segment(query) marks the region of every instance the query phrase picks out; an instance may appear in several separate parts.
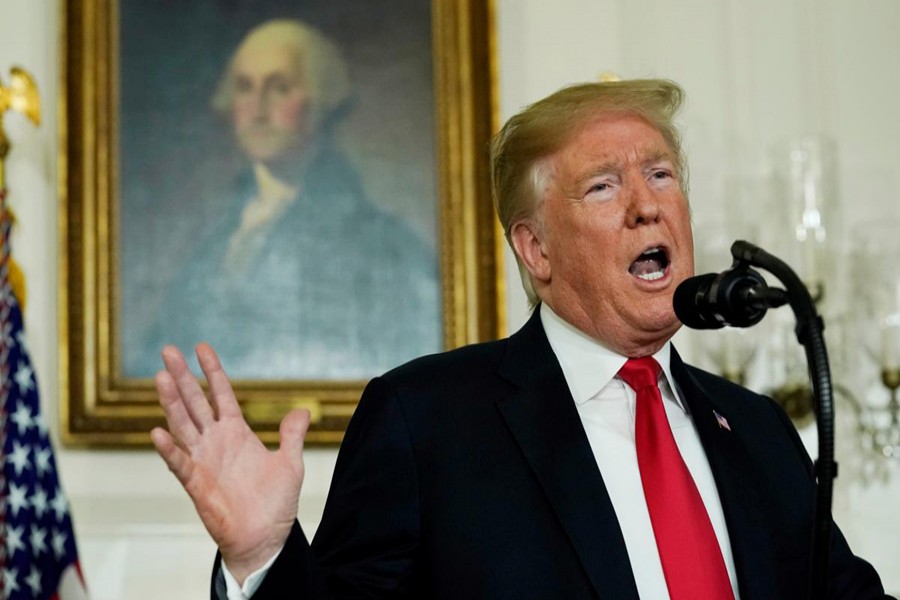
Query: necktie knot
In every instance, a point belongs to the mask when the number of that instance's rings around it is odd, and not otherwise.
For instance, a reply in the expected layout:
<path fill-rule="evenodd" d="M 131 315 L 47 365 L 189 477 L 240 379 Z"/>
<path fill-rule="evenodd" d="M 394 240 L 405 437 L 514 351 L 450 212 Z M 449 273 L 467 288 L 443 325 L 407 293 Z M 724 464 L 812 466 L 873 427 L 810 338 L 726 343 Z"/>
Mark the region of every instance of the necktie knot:
<path fill-rule="evenodd" d="M 657 387 L 658 383 L 658 376 L 661 368 L 658 362 L 651 356 L 636 358 L 629 358 L 623 367 L 619 370 L 619 376 L 636 392 L 647 387 Z"/>

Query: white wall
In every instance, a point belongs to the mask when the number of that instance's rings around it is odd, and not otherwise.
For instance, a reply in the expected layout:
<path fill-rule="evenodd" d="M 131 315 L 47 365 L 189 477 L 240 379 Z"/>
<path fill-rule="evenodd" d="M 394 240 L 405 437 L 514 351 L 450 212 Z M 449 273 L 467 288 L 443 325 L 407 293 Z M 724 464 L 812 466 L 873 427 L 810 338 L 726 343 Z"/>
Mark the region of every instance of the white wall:
<path fill-rule="evenodd" d="M 762 0 L 750 3 L 733 0 L 690 0 L 674 4 L 656 0 L 497 0 L 500 112 L 504 119 L 526 104 L 570 82 L 595 78 L 605 70 L 627 77 L 655 75 L 679 80 L 689 95 L 682 119 L 692 168 L 692 204 L 697 224 L 726 213 L 726 194 L 735 179 L 746 182 L 741 197 L 749 215 L 767 215 L 766 227 L 775 227 L 765 189 L 775 142 L 810 131 L 829 134 L 838 141 L 841 195 L 847 224 L 862 221 L 867 214 L 897 216 L 900 122 L 893 109 L 900 90 L 900 37 L 900 4 L 893 0 Z M 149 452 L 82 451 L 58 448 L 60 468 L 73 508 L 83 565 L 95 599 L 205 598 L 212 548 L 185 497 L 157 457 Z M 15 146 L 8 167 L 11 202 L 21 219 L 13 248 L 28 277 L 30 296 L 26 326 L 48 420 L 56 424 L 58 389 L 56 131 L 58 5 L 52 0 L 0 0 L 0 78 L 7 80 L 9 65 L 20 64 L 35 74 L 44 100 L 44 125 L 35 130 L 19 116 L 6 117 L 7 130 Z M 900 517 L 895 510 L 900 493 L 900 472 L 887 484 L 864 485 L 845 468 L 839 481 L 836 513 L 856 550 L 875 562 L 890 589 L 900 591 Z M 307 476 L 301 506 L 302 521 L 312 529 L 317 521 L 333 467 L 334 451 L 307 451 Z M 512 260 L 507 262 L 509 324 L 516 328 L 527 313 Z M 696 339 L 687 336 L 682 343 L 691 355 Z"/>

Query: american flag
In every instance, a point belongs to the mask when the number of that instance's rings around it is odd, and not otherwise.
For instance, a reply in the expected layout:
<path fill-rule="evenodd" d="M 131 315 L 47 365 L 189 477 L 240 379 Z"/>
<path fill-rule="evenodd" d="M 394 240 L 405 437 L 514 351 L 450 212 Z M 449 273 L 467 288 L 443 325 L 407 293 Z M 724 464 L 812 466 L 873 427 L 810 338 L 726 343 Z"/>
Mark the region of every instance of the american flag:
<path fill-rule="evenodd" d="M 24 340 L 22 313 L 10 283 L 9 235 L 11 219 L 3 202 L 4 191 L 0 190 L 0 317 L 0 430 L 2 437 L 2 453 L 0 459 L 0 564 L 3 573 L 0 582 L 0 598 L 11 600 L 51 599 L 68 600 L 87 598 L 80 574 L 72 524 L 67 501 L 61 489 L 46 424 L 41 414 L 36 381 Z"/>
<path fill-rule="evenodd" d="M 714 410 L 714 414 L 717 420 L 719 427 L 728 431 L 732 431 L 731 430 L 730 426 L 726 418 Z"/>

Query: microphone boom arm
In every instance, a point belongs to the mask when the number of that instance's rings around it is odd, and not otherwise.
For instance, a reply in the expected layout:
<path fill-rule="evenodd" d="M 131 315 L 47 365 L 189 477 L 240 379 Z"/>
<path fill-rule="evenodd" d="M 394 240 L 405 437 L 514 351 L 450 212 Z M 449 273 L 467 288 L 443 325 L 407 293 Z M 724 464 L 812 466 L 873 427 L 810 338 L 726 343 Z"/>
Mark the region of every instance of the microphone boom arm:
<path fill-rule="evenodd" d="M 811 380 L 818 433 L 818 458 L 815 463 L 814 472 L 817 482 L 813 536 L 813 553 L 811 569 L 811 597 L 817 600 L 826 596 L 832 517 L 831 511 L 833 490 L 833 480 L 837 475 L 837 465 L 834 460 L 834 401 L 831 377 L 824 335 L 824 323 L 807 288 L 796 274 L 787 264 L 753 244 L 738 240 L 731 246 L 731 253 L 735 260 L 735 266 L 754 266 L 768 271 L 785 286 L 785 291 L 774 288 L 764 289 L 761 295 L 768 296 L 773 293 L 776 302 L 789 303 L 797 321 L 795 332 L 798 340 L 805 349 Z"/>

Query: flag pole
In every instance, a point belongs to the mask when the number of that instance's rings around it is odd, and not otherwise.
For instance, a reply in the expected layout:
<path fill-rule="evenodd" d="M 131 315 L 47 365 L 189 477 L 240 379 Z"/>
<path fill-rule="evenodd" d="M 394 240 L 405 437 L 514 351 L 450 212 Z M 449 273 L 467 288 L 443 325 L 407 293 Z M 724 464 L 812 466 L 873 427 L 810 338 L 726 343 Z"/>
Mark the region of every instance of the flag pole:
<path fill-rule="evenodd" d="M 0 441 L 0 588 L 0 598 L 59 598 L 63 600 L 87 600 L 87 594 L 80 567 L 69 505 L 62 490 L 48 429 L 41 412 L 37 381 L 25 343 L 22 311 L 24 303 L 24 280 L 11 257 L 9 237 L 14 218 L 6 203 L 5 161 L 11 145 L 3 127 L 3 115 L 9 111 L 19 112 L 36 125 L 40 123 L 40 103 L 34 79 L 22 69 L 12 67 L 9 87 L 0 82 Z"/>
<path fill-rule="evenodd" d="M 30 74 L 17 67 L 12 67 L 10 75 L 10 84 L 6 87 L 0 79 L 0 298 L 9 284 L 15 286 L 16 268 L 10 256 L 9 237 L 13 222 L 13 216 L 6 203 L 7 194 L 5 161 L 12 146 L 5 131 L 3 118 L 6 112 L 15 111 L 23 114 L 37 126 L 40 122 L 40 103 L 36 85 Z M 0 420 L 3 424 L 2 438 L 3 442 L 0 446 L 0 455 L 4 468 L 6 461 L 6 423 L 10 417 L 9 402 L 13 384 L 10 379 L 13 375 L 7 361 L 14 349 L 12 345 L 16 340 L 8 340 L 5 335 L 0 337 L 0 408 Z M 6 509 L 7 472 L 5 468 L 0 471 L 0 494 L 4 501 L 0 514 L 0 537 L 4 542 L 4 548 L 0 549 L 0 569 L 2 576 L 0 583 L 0 597 L 8 597 L 19 584 L 15 581 L 9 581 L 8 563 L 15 557 L 16 549 L 12 549 L 9 557 L 6 549 L 7 527 L 10 523 Z M 12 329 L 12 303 L 0 300 L 0 329 L 5 332 Z M 14 570 L 13 577 L 18 573 Z"/>

